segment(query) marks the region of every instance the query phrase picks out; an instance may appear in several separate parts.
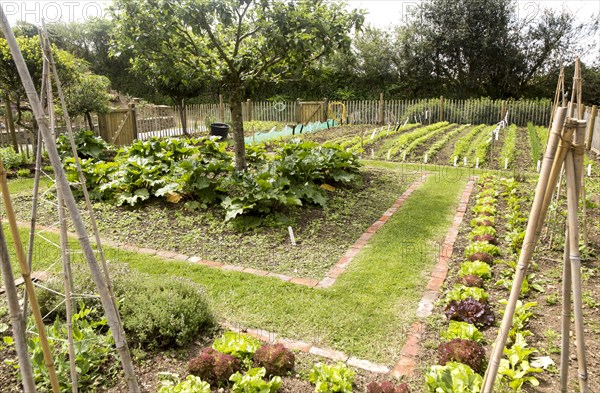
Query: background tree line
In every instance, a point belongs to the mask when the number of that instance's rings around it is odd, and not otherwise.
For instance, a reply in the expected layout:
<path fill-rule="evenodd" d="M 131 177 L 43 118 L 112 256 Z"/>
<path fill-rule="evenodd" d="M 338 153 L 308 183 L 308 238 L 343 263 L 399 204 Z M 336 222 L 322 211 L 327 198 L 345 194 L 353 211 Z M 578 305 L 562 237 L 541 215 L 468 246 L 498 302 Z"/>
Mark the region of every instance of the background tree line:
<path fill-rule="evenodd" d="M 583 72 L 585 82 L 584 99 L 589 103 L 600 103 L 600 55 L 590 56 L 586 44 L 598 30 L 598 15 L 583 23 L 577 22 L 566 12 L 544 10 L 533 20 L 521 20 L 516 13 L 516 3 L 510 0 L 431 0 L 424 2 L 410 19 L 386 28 L 361 25 L 362 11 L 346 11 L 342 2 L 332 2 L 317 15 L 310 15 L 316 8 L 296 8 L 293 15 L 286 15 L 285 2 L 275 2 L 278 6 L 265 11 L 262 0 L 235 1 L 221 0 L 212 2 L 155 0 L 115 0 L 110 18 L 89 20 L 83 23 L 56 23 L 48 26 L 52 40 L 57 47 L 87 62 L 90 73 L 107 77 L 113 90 L 159 104 L 176 104 L 184 99 L 188 102 L 214 102 L 219 94 L 231 95 L 230 84 L 235 80 L 223 65 L 228 63 L 217 54 L 219 44 L 227 46 L 237 32 L 236 13 L 248 6 L 255 11 L 252 16 L 245 15 L 243 27 L 249 34 L 259 23 L 258 14 L 267 12 L 275 29 L 265 30 L 259 41 L 269 34 L 285 36 L 279 48 L 275 39 L 263 48 L 268 54 L 289 46 L 295 36 L 297 41 L 311 41 L 302 35 L 312 28 L 311 35 L 330 24 L 335 24 L 326 34 L 336 38 L 321 42 L 319 48 L 297 48 L 311 59 L 277 64 L 261 77 L 250 75 L 269 59 L 250 52 L 238 56 L 236 67 L 242 67 L 236 79 L 242 79 L 240 98 L 265 99 L 363 99 L 376 98 L 382 91 L 390 98 L 423 98 L 443 95 L 452 98 L 486 97 L 497 98 L 532 98 L 553 96 L 560 65 L 566 64 L 567 81 L 572 74 L 571 62 L 576 54 L 587 54 Z M 16 30 L 19 36 L 37 37 L 37 27 L 21 22 Z M 322 26 L 307 26 L 302 24 L 319 17 L 325 20 Z M 222 42 L 211 41 L 210 26 L 221 26 L 213 37 L 221 37 Z M 201 20 L 202 13 L 210 16 L 213 20 Z"/>

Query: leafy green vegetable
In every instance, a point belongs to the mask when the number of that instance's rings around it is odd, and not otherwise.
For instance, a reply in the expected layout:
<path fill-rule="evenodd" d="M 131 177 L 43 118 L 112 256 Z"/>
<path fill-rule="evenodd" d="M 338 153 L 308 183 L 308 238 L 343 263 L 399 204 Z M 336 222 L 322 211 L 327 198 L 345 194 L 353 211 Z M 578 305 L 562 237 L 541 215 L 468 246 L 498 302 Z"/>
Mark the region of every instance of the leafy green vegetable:
<path fill-rule="evenodd" d="M 329 365 L 321 363 L 316 363 L 311 370 L 309 374 L 309 381 L 315 385 L 315 392 L 320 393 L 334 393 L 338 392 L 345 393 L 352 393 L 352 385 L 354 378 L 354 372 L 347 367 L 344 363 L 339 363 L 336 365 Z"/>
<path fill-rule="evenodd" d="M 522 334 L 517 332 L 514 344 L 509 348 L 504 348 L 504 353 L 508 359 L 501 359 L 498 371 L 498 374 L 507 378 L 509 386 L 516 392 L 520 392 L 524 384 L 528 383 L 534 386 L 538 386 L 539 382 L 535 377 L 528 374 L 539 373 L 543 371 L 539 368 L 531 367 L 529 363 L 529 356 L 538 351 L 534 348 L 529 348 Z"/>
<path fill-rule="evenodd" d="M 494 256 L 500 256 L 500 250 L 497 246 L 490 244 L 486 242 L 473 242 L 466 247 L 465 252 L 465 256 L 468 257 L 475 254 L 481 253 L 485 253 Z"/>
<path fill-rule="evenodd" d="M 472 298 L 479 301 L 483 301 L 487 300 L 489 296 L 485 290 L 481 288 L 473 287 L 469 287 L 462 285 L 456 285 L 449 291 L 444 299 L 444 303 L 448 303 L 453 300 L 457 301 L 464 300 L 468 298 Z"/>
<path fill-rule="evenodd" d="M 213 346 L 214 349 L 222 353 L 232 355 L 243 360 L 251 359 L 257 349 L 261 347 L 261 342 L 257 339 L 249 335 L 230 331 L 223 334 L 224 335 L 214 341 Z"/>
<path fill-rule="evenodd" d="M 275 376 L 268 382 L 263 380 L 266 374 L 265 368 L 251 368 L 243 375 L 239 372 L 237 372 L 230 377 L 230 381 L 235 382 L 231 390 L 234 393 L 275 393 L 282 386 L 282 381 L 279 376 Z"/>
<path fill-rule="evenodd" d="M 459 274 L 462 277 L 469 275 L 475 275 L 485 279 L 490 279 L 492 276 L 492 270 L 489 264 L 481 261 L 466 261 L 461 264 Z"/>
<path fill-rule="evenodd" d="M 179 378 L 165 379 L 161 380 L 161 385 L 156 393 L 210 393 L 210 385 L 206 382 L 203 381 L 198 377 L 189 374 L 185 380 L 181 381 L 173 381 L 173 379 L 177 379 Z"/>
<path fill-rule="evenodd" d="M 449 325 L 446 331 L 441 334 L 443 338 L 447 340 L 451 340 L 457 338 L 467 340 L 471 340 L 479 343 L 483 343 L 484 339 L 483 335 L 476 326 L 470 323 L 455 321 L 450 321 Z"/>
<path fill-rule="evenodd" d="M 445 366 L 437 365 L 430 367 L 426 374 L 426 384 L 428 393 L 479 393 L 483 380 L 481 376 L 477 374 L 468 366 L 464 364 L 455 362 L 448 362 Z"/>

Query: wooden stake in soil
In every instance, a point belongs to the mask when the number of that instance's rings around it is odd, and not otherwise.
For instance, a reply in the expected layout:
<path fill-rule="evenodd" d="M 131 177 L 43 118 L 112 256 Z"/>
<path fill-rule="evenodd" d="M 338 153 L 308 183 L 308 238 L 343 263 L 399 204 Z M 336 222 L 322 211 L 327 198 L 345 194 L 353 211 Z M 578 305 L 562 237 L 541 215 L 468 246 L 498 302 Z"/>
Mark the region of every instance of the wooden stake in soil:
<path fill-rule="evenodd" d="M 135 393 L 140 391 L 135 375 L 131 358 L 116 308 L 103 277 L 87 234 L 85 226 L 65 175 L 55 142 L 50 133 L 47 120 L 37 94 L 32 80 L 12 30 L 1 6 L 0 7 L 0 26 L 3 31 L 21 79 L 30 104 L 47 148 L 48 155 L 53 167 L 56 178 L 56 185 L 63 193 L 65 204 L 69 212 L 83 252 L 92 276 L 98 290 L 100 297 L 116 347 L 120 355 L 121 361 L 129 391 Z"/>
<path fill-rule="evenodd" d="M 18 359 L 19 369 L 22 378 L 23 390 L 26 392 L 36 392 L 36 387 L 34 381 L 32 368 L 29 355 L 25 332 L 25 321 L 19 305 L 19 300 L 8 252 L 7 245 L 2 226 L 0 223 L 0 266 L 7 298 L 10 319 L 12 327 L 14 341 Z"/>

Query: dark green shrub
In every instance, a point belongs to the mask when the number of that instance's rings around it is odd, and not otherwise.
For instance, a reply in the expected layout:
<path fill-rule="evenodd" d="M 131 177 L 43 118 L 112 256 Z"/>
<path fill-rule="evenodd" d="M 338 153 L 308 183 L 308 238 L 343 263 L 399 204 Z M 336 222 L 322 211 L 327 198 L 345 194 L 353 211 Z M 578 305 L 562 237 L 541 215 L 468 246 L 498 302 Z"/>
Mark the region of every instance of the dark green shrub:
<path fill-rule="evenodd" d="M 212 348 L 205 348 L 198 356 L 190 361 L 188 365 L 188 371 L 192 374 L 211 384 L 211 386 L 221 386 L 227 384 L 231 375 L 237 372 L 241 371 L 241 361 L 237 357 L 222 353 Z"/>
<path fill-rule="evenodd" d="M 130 342 L 149 348 L 176 346 L 182 346 L 192 341 L 196 336 L 213 325 L 213 317 L 206 302 L 202 287 L 194 282 L 176 277 L 154 276 L 129 269 L 126 265 L 113 265 L 110 269 L 114 290 L 125 331 Z M 64 317 L 64 306 L 60 305 L 62 298 L 48 291 L 38 291 L 38 296 L 43 316 L 50 312 L 49 318 Z M 76 293 L 96 293 L 96 288 L 85 265 L 73 264 L 74 289 Z M 59 292 L 63 291 L 62 277 L 55 277 L 47 282 L 47 286 Z M 85 302 L 87 306 L 102 309 L 99 300 L 86 298 Z"/>
<path fill-rule="evenodd" d="M 282 376 L 293 370 L 295 361 L 295 354 L 280 343 L 272 345 L 265 345 L 259 348 L 255 353 L 253 358 L 254 360 L 254 367 L 261 367 L 265 368 L 268 376 Z"/>
<path fill-rule="evenodd" d="M 29 161 L 24 153 L 16 153 L 13 147 L 8 146 L 10 147 L 0 148 L 0 157 L 6 170 L 10 169 L 17 168 L 24 165 L 28 163 Z"/>

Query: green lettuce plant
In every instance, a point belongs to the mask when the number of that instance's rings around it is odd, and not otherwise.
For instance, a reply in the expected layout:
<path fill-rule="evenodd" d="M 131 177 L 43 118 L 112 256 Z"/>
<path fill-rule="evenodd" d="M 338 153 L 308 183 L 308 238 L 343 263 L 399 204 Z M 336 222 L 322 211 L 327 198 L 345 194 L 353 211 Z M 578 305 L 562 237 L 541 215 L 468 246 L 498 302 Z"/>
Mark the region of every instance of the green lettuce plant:
<path fill-rule="evenodd" d="M 490 279 L 492 276 L 492 270 L 490 265 L 484 262 L 480 261 L 466 261 L 461 264 L 459 274 L 462 277 L 469 275 L 475 275 L 480 277 L 484 279 Z"/>
<path fill-rule="evenodd" d="M 450 321 L 448 328 L 440 335 L 447 340 L 457 339 L 471 340 L 480 343 L 484 343 L 484 336 L 475 325 L 469 323 L 457 321 Z"/>
<path fill-rule="evenodd" d="M 242 360 L 244 364 L 252 360 L 253 355 L 262 345 L 258 339 L 246 334 L 229 331 L 219 338 L 215 340 L 212 347 L 216 350 L 222 353 L 232 355 Z"/>
<path fill-rule="evenodd" d="M 464 364 L 455 362 L 448 362 L 445 366 L 435 365 L 430 367 L 426 374 L 426 385 L 428 393 L 479 393 L 483 380 L 481 376 L 477 374 L 468 366 Z"/>
<path fill-rule="evenodd" d="M 239 372 L 237 372 L 230 377 L 230 381 L 235 382 L 231 390 L 234 393 L 275 393 L 282 385 L 282 379 L 278 376 L 272 377 L 268 382 L 263 379 L 266 374 L 265 368 L 251 368 L 243 375 Z"/>
<path fill-rule="evenodd" d="M 347 367 L 344 363 L 339 363 L 336 365 L 329 365 L 322 363 L 316 363 L 311 370 L 309 374 L 309 381 L 315 385 L 315 392 L 320 393 L 352 393 L 352 385 L 354 378 L 354 372 Z"/>

